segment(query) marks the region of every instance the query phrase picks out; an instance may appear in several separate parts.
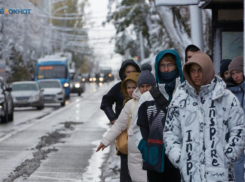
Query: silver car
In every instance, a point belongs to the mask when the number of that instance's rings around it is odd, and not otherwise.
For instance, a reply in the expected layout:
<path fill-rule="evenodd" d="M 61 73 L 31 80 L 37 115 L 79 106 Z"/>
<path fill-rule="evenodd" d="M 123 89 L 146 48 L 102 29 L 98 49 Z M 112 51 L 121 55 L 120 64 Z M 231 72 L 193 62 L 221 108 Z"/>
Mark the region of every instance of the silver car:
<path fill-rule="evenodd" d="M 61 80 L 46 79 L 44 80 L 39 80 L 38 83 L 40 88 L 44 90 L 43 92 L 44 98 L 44 102 L 47 103 L 59 103 L 62 105 L 60 106 L 65 106 L 65 91 L 60 81 Z"/>
<path fill-rule="evenodd" d="M 44 90 L 41 90 L 36 82 L 32 81 L 22 81 L 18 82 L 13 82 L 12 87 L 12 94 L 14 103 L 14 107 L 27 107 L 32 106 L 30 107 L 35 107 L 39 110 L 40 110 L 44 108 L 43 91 Z"/>

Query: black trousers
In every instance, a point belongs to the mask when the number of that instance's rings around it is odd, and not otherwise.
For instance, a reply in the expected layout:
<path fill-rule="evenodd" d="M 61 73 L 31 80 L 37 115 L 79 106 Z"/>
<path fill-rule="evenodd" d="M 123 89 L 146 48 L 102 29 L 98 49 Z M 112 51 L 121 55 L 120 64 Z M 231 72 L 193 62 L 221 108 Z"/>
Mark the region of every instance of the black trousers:
<path fill-rule="evenodd" d="M 181 180 L 179 169 L 173 168 L 175 169 L 168 169 L 164 170 L 164 172 L 163 173 L 159 173 L 154 171 L 147 171 L 147 177 L 149 181 L 150 182 L 180 182 Z"/>
<path fill-rule="evenodd" d="M 120 154 L 121 160 L 121 165 L 120 178 L 120 182 L 132 182 L 131 178 L 129 174 L 128 165 L 128 158 L 127 156 L 129 155 L 124 154 Z"/>

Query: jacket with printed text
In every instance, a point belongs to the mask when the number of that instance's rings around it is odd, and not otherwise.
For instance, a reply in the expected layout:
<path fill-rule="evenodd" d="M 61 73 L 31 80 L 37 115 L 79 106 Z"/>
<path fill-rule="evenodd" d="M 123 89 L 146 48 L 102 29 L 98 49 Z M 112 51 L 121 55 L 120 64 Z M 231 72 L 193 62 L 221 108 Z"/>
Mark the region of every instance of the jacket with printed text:
<path fill-rule="evenodd" d="M 244 114 L 242 109 L 236 96 L 226 89 L 226 85 L 220 77 L 215 76 L 211 83 L 201 87 L 199 94 L 197 94 L 194 88 L 186 81 L 180 85 L 174 96 L 172 101 L 169 106 L 164 131 L 164 137 L 166 153 L 172 163 L 177 167 L 178 167 L 181 173 L 182 180 L 186 182 L 204 182 L 233 181 L 233 176 L 230 169 L 234 161 L 236 161 L 242 151 L 244 144 L 244 140 L 242 139 L 244 136 Z"/>

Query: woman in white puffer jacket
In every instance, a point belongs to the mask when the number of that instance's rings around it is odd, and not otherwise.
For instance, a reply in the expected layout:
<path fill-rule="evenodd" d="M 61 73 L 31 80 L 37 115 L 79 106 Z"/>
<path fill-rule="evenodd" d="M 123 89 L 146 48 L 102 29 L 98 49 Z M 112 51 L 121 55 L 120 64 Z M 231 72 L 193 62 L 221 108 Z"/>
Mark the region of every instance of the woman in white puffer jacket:
<path fill-rule="evenodd" d="M 101 148 L 103 150 L 104 148 L 108 146 L 115 141 L 116 137 L 118 137 L 123 131 L 127 129 L 128 122 L 130 115 L 129 117 L 131 107 L 134 101 L 134 106 L 133 110 L 132 115 L 130 126 L 128 130 L 128 165 L 129 171 L 132 181 L 139 182 L 147 182 L 147 173 L 142 168 L 142 156 L 140 152 L 134 142 L 133 133 L 132 129 L 137 116 L 138 104 L 141 94 L 149 90 L 154 86 L 156 85 L 156 83 L 154 77 L 149 70 L 142 70 L 142 71 L 138 78 L 137 85 L 138 86 L 134 91 L 132 95 L 132 99 L 127 102 L 124 107 L 115 123 L 108 132 L 107 134 L 102 140 L 100 144 L 97 149 L 98 152 Z M 122 88 L 123 86 L 125 84 L 122 84 Z"/>

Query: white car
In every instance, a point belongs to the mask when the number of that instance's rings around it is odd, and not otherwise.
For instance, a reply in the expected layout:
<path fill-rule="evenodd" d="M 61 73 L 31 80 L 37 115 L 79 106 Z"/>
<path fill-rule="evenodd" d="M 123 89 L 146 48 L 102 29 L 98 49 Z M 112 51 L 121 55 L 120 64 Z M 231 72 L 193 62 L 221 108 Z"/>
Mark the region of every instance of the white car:
<path fill-rule="evenodd" d="M 43 109 L 44 108 L 43 95 L 42 91 L 39 87 L 37 83 L 34 81 L 20 81 L 18 82 L 14 82 L 12 85 L 12 94 L 14 105 L 14 107 L 35 107 L 39 110 Z"/>
<path fill-rule="evenodd" d="M 44 79 L 46 80 L 39 80 L 38 83 L 39 87 L 45 91 L 43 91 L 44 99 L 44 103 L 59 103 L 62 105 L 60 106 L 65 106 L 65 91 L 60 81 L 61 80 L 48 79 Z"/>

